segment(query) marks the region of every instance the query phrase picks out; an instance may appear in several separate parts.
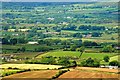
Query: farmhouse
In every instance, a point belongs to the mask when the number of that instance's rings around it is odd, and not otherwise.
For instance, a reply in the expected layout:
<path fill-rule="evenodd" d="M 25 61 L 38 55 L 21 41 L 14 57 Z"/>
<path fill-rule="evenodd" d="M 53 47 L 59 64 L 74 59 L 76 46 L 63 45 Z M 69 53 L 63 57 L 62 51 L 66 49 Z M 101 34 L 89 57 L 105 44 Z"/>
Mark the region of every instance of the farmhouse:
<path fill-rule="evenodd" d="M 31 30 L 29 29 L 18 29 L 18 31 L 20 31 L 25 32 Z"/>
<path fill-rule="evenodd" d="M 51 17 L 47 18 L 49 20 L 54 20 L 54 18 L 49 18 Z"/>
<path fill-rule="evenodd" d="M 118 66 L 100 66 L 101 68 L 105 68 L 114 69 L 118 69 Z"/>
<path fill-rule="evenodd" d="M 16 30 L 14 29 L 8 29 L 8 31 L 13 32 Z"/>
<path fill-rule="evenodd" d="M 38 44 L 38 42 L 28 42 L 28 44 Z"/>

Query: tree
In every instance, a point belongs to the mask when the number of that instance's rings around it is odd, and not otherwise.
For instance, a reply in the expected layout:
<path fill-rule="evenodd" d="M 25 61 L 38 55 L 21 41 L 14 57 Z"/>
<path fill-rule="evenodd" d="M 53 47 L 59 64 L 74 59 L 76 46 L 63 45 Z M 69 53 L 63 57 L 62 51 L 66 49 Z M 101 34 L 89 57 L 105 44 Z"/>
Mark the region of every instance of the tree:
<path fill-rule="evenodd" d="M 80 56 L 80 58 L 85 50 L 85 47 L 83 46 L 79 48 Z"/>
<path fill-rule="evenodd" d="M 59 65 L 70 66 L 70 62 L 68 58 L 60 58 L 58 61 L 58 63 Z"/>
<path fill-rule="evenodd" d="M 103 58 L 105 62 L 109 62 L 109 58 L 110 60 L 109 56 L 106 56 Z"/>
<path fill-rule="evenodd" d="M 108 64 L 111 66 L 118 66 L 119 64 L 119 62 L 115 60 L 113 61 L 112 61 Z"/>
<path fill-rule="evenodd" d="M 96 59 L 88 58 L 88 59 L 81 62 L 81 65 L 85 67 L 99 67 L 100 66 L 100 62 Z"/>
<path fill-rule="evenodd" d="M 29 42 L 24 38 L 18 38 L 17 40 L 19 41 L 17 42 L 23 44 Z"/>
<path fill-rule="evenodd" d="M 104 46 L 102 50 L 102 52 L 113 52 L 114 50 L 114 48 L 110 45 L 106 45 L 108 46 Z"/>
<path fill-rule="evenodd" d="M 7 38 L 2 38 L 2 44 L 9 44 L 9 42 Z"/>
<path fill-rule="evenodd" d="M 14 45 L 17 44 L 17 39 L 15 37 L 14 39 L 10 39 L 10 44 Z"/>
<path fill-rule="evenodd" d="M 26 48 L 24 47 L 22 47 L 21 50 L 23 52 L 25 52 Z"/>
<path fill-rule="evenodd" d="M 72 61 L 71 65 L 72 63 L 72 66 L 76 67 L 77 65 L 76 61 Z"/>
<path fill-rule="evenodd" d="M 77 45 L 72 45 L 70 48 L 71 51 L 75 51 L 77 47 Z"/>

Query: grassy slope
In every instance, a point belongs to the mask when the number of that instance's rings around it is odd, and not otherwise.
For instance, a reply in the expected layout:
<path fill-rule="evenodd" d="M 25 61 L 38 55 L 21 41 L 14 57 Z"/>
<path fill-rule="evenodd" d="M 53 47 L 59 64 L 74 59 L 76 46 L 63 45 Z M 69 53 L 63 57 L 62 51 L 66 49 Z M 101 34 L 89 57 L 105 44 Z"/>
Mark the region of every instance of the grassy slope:
<path fill-rule="evenodd" d="M 118 56 L 114 56 L 110 58 L 110 61 L 114 61 L 115 60 L 120 62 L 119 59 L 120 55 L 116 55 Z"/>

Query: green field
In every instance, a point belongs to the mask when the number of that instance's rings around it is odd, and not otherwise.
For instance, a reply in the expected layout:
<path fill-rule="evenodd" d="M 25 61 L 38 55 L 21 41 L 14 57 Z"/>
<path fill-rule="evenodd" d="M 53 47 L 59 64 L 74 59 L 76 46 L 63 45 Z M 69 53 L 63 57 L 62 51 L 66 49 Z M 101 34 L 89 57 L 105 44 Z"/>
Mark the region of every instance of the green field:
<path fill-rule="evenodd" d="M 114 56 L 110 58 L 110 61 L 114 61 L 115 60 L 120 62 L 119 59 L 120 55 L 116 55 L 118 56 Z"/>
<path fill-rule="evenodd" d="M 49 56 L 60 57 L 64 57 L 68 56 L 73 57 L 79 57 L 80 53 L 81 52 L 69 51 L 55 51 L 51 52 L 48 52 L 44 54 L 43 54 L 36 57 L 39 58 L 45 56 Z M 111 56 L 109 57 L 116 55 L 113 53 L 83 53 L 82 57 L 80 58 L 85 59 L 91 57 L 92 58 L 103 59 L 104 56 Z"/>

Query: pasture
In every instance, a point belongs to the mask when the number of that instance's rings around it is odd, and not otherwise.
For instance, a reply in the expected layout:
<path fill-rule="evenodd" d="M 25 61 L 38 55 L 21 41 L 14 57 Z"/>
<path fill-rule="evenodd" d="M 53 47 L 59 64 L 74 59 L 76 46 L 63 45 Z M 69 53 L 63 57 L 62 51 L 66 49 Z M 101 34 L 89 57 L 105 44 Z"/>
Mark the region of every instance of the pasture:
<path fill-rule="evenodd" d="M 120 55 L 117 55 L 112 57 L 111 56 L 110 61 L 114 61 L 115 60 L 120 62 L 119 59 Z"/>
<path fill-rule="evenodd" d="M 35 58 L 41 58 L 39 57 L 47 56 L 60 57 L 68 57 L 66 56 L 73 57 L 79 57 L 80 56 L 80 52 L 74 51 L 62 51 L 58 50 L 60 51 L 54 51 L 48 52 L 44 54 L 38 56 Z M 86 59 L 90 57 L 92 58 L 96 58 L 102 60 L 104 56 L 110 56 L 108 57 L 114 56 L 114 53 L 82 53 L 84 54 L 80 57 L 83 59 Z"/>

